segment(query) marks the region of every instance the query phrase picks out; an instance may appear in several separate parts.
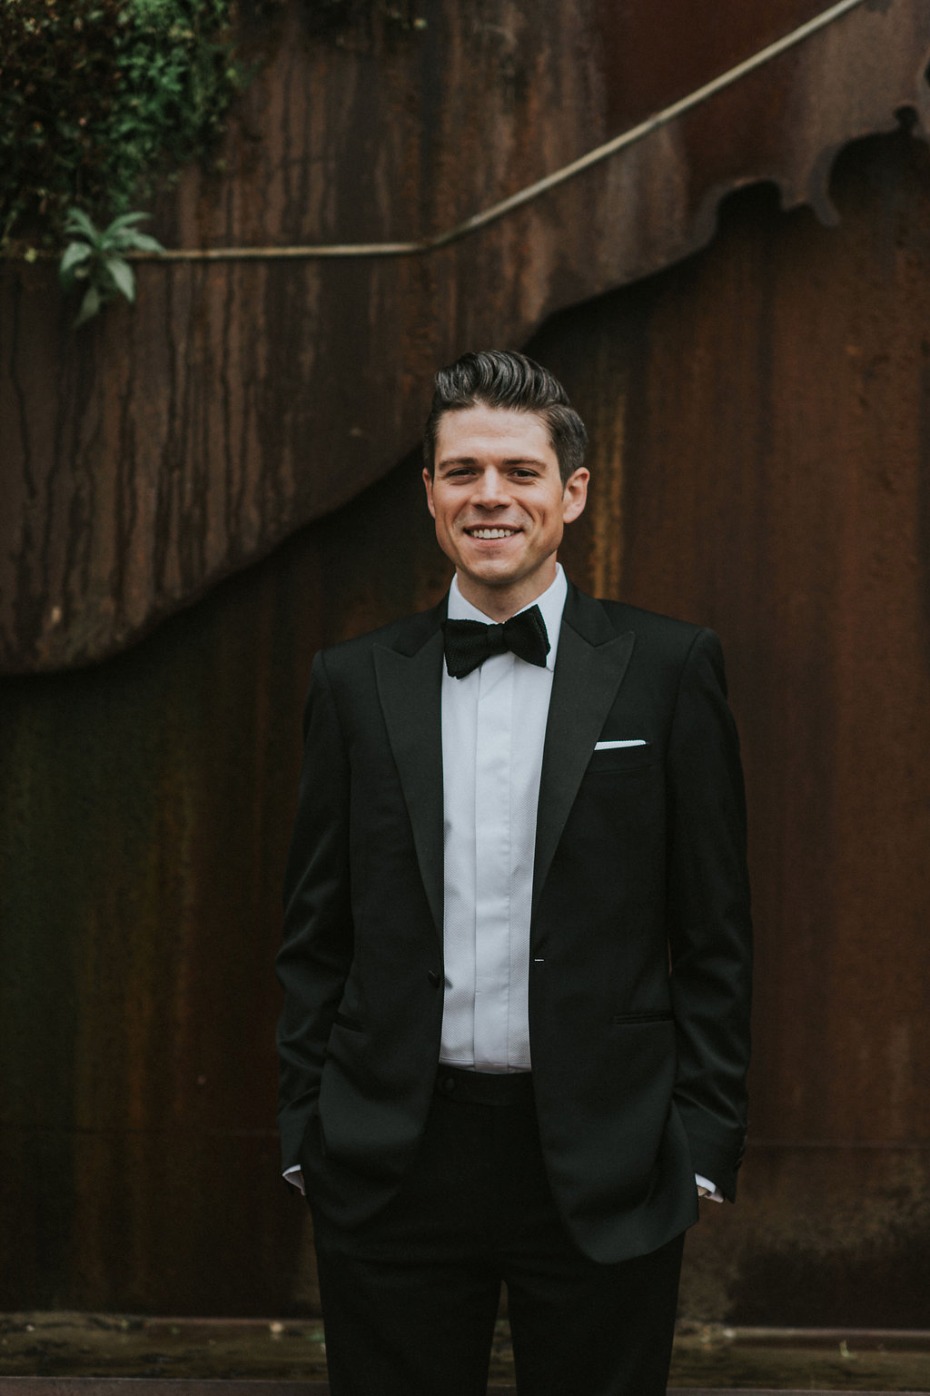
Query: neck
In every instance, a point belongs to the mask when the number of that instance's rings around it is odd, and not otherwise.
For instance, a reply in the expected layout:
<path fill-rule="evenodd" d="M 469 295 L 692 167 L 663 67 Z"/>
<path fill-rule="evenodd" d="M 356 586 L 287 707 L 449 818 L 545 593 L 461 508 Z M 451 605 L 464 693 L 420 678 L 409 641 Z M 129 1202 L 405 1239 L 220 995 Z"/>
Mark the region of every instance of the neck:
<path fill-rule="evenodd" d="M 457 570 L 458 588 L 464 598 L 495 622 L 502 623 L 529 606 L 548 590 L 556 578 L 556 557 L 553 555 L 543 577 L 536 573 L 520 582 L 502 587 L 481 584 Z"/>

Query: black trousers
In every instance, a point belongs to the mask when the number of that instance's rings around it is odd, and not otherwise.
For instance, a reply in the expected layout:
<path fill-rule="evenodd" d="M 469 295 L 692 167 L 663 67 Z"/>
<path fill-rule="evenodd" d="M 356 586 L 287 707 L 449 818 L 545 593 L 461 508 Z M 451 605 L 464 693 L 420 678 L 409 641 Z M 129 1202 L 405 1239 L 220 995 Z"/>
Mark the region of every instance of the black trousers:
<path fill-rule="evenodd" d="M 441 1068 L 422 1147 L 397 1196 L 373 1222 L 356 1232 L 342 1231 L 314 1206 L 314 1228 L 332 1396 L 485 1396 L 492 1338 L 502 1283 L 506 1284 L 517 1386 L 521 1396 L 664 1396 L 671 1352 L 683 1242 L 680 1235 L 656 1252 L 614 1265 L 600 1265 L 583 1256 L 566 1233 L 547 1184 L 529 1076 L 498 1076 Z"/>

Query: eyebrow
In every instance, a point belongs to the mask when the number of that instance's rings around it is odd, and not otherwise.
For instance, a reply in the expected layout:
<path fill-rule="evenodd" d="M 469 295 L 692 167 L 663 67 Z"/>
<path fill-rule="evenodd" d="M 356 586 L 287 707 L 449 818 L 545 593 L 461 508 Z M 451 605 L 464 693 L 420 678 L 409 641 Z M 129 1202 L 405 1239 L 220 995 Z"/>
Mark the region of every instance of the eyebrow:
<path fill-rule="evenodd" d="M 451 458 L 446 458 L 437 462 L 436 469 L 439 470 L 460 465 L 478 465 L 477 458 L 468 456 L 460 456 Z M 515 457 L 508 457 L 503 460 L 502 464 L 506 466 L 521 465 L 531 465 L 544 468 L 547 463 L 536 457 L 528 456 L 517 456 Z"/>

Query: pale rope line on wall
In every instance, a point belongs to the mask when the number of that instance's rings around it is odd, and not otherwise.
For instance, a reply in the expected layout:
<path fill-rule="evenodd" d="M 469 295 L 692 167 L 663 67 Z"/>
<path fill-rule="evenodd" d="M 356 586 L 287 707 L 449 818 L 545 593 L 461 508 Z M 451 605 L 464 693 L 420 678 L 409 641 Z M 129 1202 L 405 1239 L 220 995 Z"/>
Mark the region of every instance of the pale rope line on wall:
<path fill-rule="evenodd" d="M 461 239 L 496 221 L 596 164 L 629 147 L 693 109 L 866 2 L 862 0 L 841 0 L 829 8 L 722 74 L 647 119 L 554 172 L 456 225 L 451 230 L 417 241 L 362 244 L 330 244 L 271 247 L 234 247 L 191 249 L 169 249 L 161 253 L 128 253 L 133 261 L 199 261 L 400 257 L 432 252 Z"/>

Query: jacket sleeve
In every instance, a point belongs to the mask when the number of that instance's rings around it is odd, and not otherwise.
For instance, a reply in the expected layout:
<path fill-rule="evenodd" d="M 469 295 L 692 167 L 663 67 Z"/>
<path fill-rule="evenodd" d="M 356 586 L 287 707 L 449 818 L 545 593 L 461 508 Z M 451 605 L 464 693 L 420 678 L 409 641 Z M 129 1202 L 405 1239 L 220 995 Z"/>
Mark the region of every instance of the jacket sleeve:
<path fill-rule="evenodd" d="M 695 1172 L 713 1180 L 726 1198 L 733 1201 L 747 1127 L 746 1076 L 749 1059 L 749 1019 L 751 988 L 751 929 L 746 848 L 746 813 L 737 734 L 727 702 L 723 657 L 719 641 L 713 631 L 703 630 L 695 638 L 682 670 L 670 736 L 667 765 L 669 830 L 668 865 L 670 984 L 677 1043 L 675 1101 L 689 1139 Z"/>
<path fill-rule="evenodd" d="M 304 722 L 305 748 L 296 819 L 286 871 L 284 891 L 285 911 L 283 943 L 276 961 L 276 971 L 285 995 L 277 1036 L 280 1067 L 278 1120 L 284 1169 L 295 1166 L 303 1134 L 317 1098 L 330 1030 L 352 959 L 353 941 L 349 871 L 349 768 L 344 738 L 322 652 L 314 660 Z"/>

